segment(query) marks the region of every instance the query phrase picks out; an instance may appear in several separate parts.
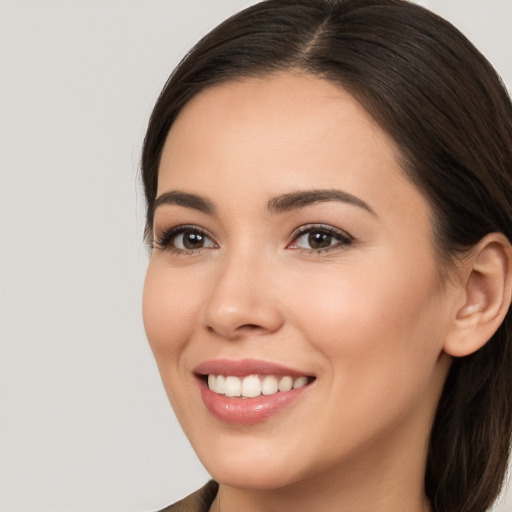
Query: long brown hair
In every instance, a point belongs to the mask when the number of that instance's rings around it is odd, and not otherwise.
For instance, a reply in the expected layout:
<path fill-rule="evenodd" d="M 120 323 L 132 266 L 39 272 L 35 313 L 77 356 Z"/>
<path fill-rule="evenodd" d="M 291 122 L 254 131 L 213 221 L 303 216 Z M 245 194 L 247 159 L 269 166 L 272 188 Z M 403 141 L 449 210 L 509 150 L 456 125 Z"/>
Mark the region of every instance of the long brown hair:
<path fill-rule="evenodd" d="M 142 175 L 147 202 L 146 238 L 151 238 L 160 156 L 169 129 L 183 106 L 201 90 L 214 84 L 246 77 L 263 76 L 281 70 L 299 70 L 331 80 L 350 92 L 393 138 L 400 149 L 404 171 L 429 200 L 434 214 L 437 253 L 445 263 L 474 245 L 489 232 L 502 232 L 512 241 L 512 107 L 509 96 L 493 68 L 465 37 L 448 22 L 421 7 L 403 0 L 267 0 L 247 9 L 227 20 L 202 39 L 183 60 L 168 80 L 152 113 L 142 152 Z M 425 490 L 435 512 L 482 512 L 490 507 L 501 489 L 508 460 L 512 422 L 512 392 L 511 365 L 512 320 L 510 310 L 504 322 L 494 336 L 482 349 L 467 357 L 454 359 L 442 395 L 432 429 L 425 475 Z"/>

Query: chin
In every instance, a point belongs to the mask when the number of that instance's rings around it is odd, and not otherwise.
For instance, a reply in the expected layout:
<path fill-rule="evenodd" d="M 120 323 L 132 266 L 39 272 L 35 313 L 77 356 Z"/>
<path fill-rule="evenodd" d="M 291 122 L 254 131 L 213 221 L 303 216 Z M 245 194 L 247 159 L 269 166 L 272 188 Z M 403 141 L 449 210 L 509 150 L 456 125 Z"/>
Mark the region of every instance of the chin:
<path fill-rule="evenodd" d="M 235 488 L 259 490 L 272 490 L 286 487 L 301 480 L 300 469 L 294 460 L 283 452 L 279 453 L 274 449 L 269 449 L 261 446 L 257 439 L 252 440 L 257 445 L 251 450 L 247 445 L 245 450 L 237 449 L 235 445 L 229 451 L 217 449 L 213 450 L 208 446 L 204 451 L 205 457 L 200 448 L 196 450 L 201 461 L 210 475 L 219 483 Z"/>
<path fill-rule="evenodd" d="M 279 468 L 271 465 L 255 468 L 255 464 L 248 464 L 242 468 L 233 465 L 229 467 L 217 465 L 208 471 L 214 479 L 221 484 L 231 487 L 241 489 L 264 490 L 271 490 L 282 489 L 296 483 L 300 478 L 296 475 L 289 472 L 290 468 L 289 464 Z"/>

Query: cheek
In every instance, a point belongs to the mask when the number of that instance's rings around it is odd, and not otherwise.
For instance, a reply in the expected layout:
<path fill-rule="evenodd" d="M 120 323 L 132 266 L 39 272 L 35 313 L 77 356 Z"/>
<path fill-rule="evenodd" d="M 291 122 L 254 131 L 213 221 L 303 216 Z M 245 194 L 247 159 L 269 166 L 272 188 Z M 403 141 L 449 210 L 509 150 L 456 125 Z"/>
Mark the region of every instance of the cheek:
<path fill-rule="evenodd" d="M 287 294 L 294 301 L 295 319 L 310 343 L 316 347 L 336 370 L 336 379 L 357 372 L 367 372 L 368 376 L 395 371 L 407 373 L 418 363 L 434 365 L 442 347 L 442 298 L 437 285 L 436 269 L 431 263 L 422 267 L 404 262 L 398 265 L 390 261 L 383 261 L 377 266 L 347 266 L 323 274 L 319 271 L 304 283 L 303 289 L 306 293 Z"/>
<path fill-rule="evenodd" d="M 182 351 L 191 331 L 197 320 L 197 305 L 194 299 L 198 296 L 192 292 L 196 289 L 188 283 L 184 283 L 171 272 L 162 270 L 158 264 L 150 262 L 146 276 L 143 294 L 143 317 L 146 334 L 152 350 L 159 365 L 163 362 L 162 359 L 176 360 Z"/>
<path fill-rule="evenodd" d="M 319 435 L 335 440 L 338 430 L 331 425 L 343 427 L 347 441 L 365 435 L 370 438 L 382 430 L 391 431 L 404 422 L 404 418 L 418 418 L 418 425 L 427 425 L 429 415 L 437 402 L 444 375 L 438 371 L 438 361 L 442 345 L 443 329 L 441 320 L 442 306 L 436 284 L 435 271 L 413 279 L 411 273 L 404 267 L 399 279 L 373 271 L 345 273 L 335 286 L 322 287 L 322 280 L 317 277 L 316 283 L 319 287 L 308 287 L 312 292 L 296 300 L 297 323 L 309 342 L 324 359 L 326 371 L 322 392 L 328 404 L 322 414 L 326 415 L 325 428 Z"/>

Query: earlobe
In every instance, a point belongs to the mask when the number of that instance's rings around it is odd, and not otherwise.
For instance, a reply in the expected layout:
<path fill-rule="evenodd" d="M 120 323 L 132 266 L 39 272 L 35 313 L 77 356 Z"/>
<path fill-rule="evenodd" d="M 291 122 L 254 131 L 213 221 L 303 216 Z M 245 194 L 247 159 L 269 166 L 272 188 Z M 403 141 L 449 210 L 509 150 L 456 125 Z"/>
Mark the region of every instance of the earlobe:
<path fill-rule="evenodd" d="M 462 357 L 477 351 L 491 338 L 503 321 L 511 303 L 512 285 L 512 248 L 507 238 L 502 233 L 491 233 L 483 238 L 475 247 L 465 261 L 463 266 L 464 278 L 463 282 L 464 290 L 464 303 L 457 311 L 450 330 L 445 340 L 444 351 L 455 357 Z"/>

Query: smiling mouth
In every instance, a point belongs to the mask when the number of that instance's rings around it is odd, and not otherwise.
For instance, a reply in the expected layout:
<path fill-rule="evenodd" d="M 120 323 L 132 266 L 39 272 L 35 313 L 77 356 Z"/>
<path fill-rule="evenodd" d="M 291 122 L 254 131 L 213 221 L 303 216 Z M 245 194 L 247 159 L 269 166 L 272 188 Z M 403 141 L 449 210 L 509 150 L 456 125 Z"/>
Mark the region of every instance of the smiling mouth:
<path fill-rule="evenodd" d="M 316 381 L 317 376 L 306 373 L 304 371 L 269 361 L 250 359 L 233 360 L 220 358 L 202 362 L 193 371 L 198 380 L 200 394 L 207 410 L 218 420 L 225 424 L 249 426 L 267 419 L 292 407 L 307 396 L 312 383 Z"/>
<path fill-rule="evenodd" d="M 209 374 L 204 376 L 208 387 L 211 391 L 217 394 L 232 398 L 256 398 L 262 395 L 268 396 L 301 388 L 309 384 L 315 379 L 314 377 L 302 376 L 295 377 L 284 375 L 285 376 L 269 375 L 249 375 L 242 377 L 227 375 L 221 375 Z"/>

